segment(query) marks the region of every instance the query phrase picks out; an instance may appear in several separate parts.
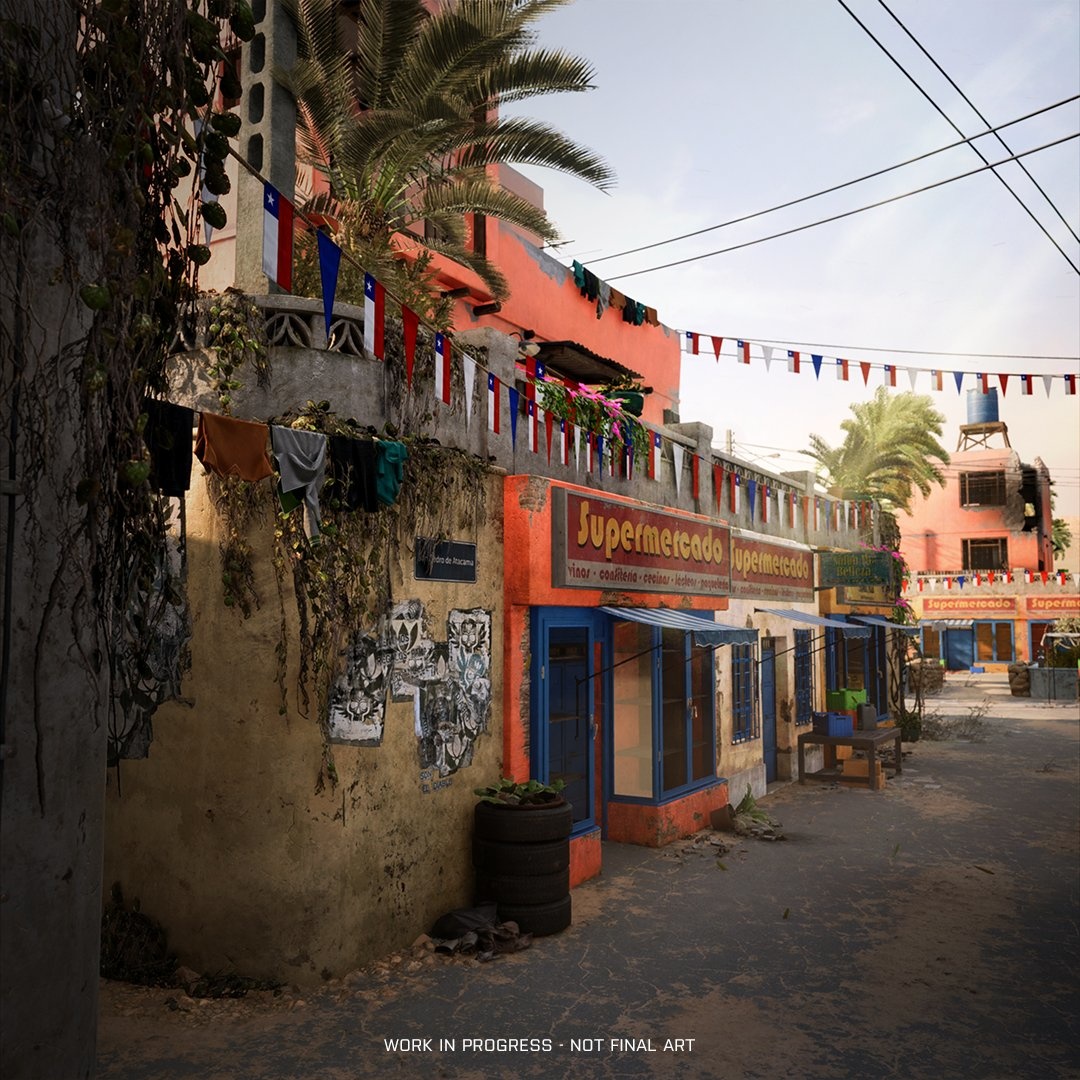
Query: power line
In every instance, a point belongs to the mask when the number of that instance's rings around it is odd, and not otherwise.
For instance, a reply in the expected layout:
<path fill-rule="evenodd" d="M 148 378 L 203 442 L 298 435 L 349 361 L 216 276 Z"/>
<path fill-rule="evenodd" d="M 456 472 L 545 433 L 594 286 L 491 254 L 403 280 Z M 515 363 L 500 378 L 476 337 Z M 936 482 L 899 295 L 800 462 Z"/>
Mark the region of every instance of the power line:
<path fill-rule="evenodd" d="M 1005 151 L 1012 154 L 1012 150 L 998 132 L 1004 125 L 994 128 L 989 121 L 952 78 L 930 54 L 921 43 L 883 0 L 879 0 L 880 4 L 889 15 L 956 91 L 987 127 L 985 134 L 993 133 Z M 1078 243 L 1080 243 L 1080 237 L 1058 208 L 1050 197 L 1022 162 L 1017 162 L 1020 168 L 1028 178 Z"/>
<path fill-rule="evenodd" d="M 929 94 L 875 35 L 855 14 L 844 0 L 836 0 L 844 9 L 885 54 L 901 72 L 958 134 L 963 136 L 963 132 L 948 116 Z M 1080 267 L 1070 258 L 1004 177 L 996 172 L 994 174 L 1065 259 L 1076 273 L 1080 275 Z M 968 143 L 985 164 L 989 165 L 985 156 L 973 143 Z M 1006 160 L 1015 160 L 1021 155 Z"/>
<path fill-rule="evenodd" d="M 721 229 L 803 203 L 877 177 L 966 144 L 972 140 L 1025 121 L 1034 117 L 1061 107 L 1080 99 L 1080 95 L 1074 95 L 979 134 L 964 138 L 947 145 L 898 163 L 769 208 L 751 213 L 714 225 L 666 239 L 589 260 L 591 265 L 639 252 L 656 248 Z M 1008 153 L 1013 152 L 1006 146 Z"/>
<path fill-rule="evenodd" d="M 639 270 L 607 277 L 608 282 L 634 277 L 724 254 L 797 233 L 845 218 L 940 187 L 1056 146 L 1080 137 L 1080 131 L 1004 159 L 940 181 L 848 211 L 763 237 L 706 253 Z M 1080 267 L 1073 266 L 1074 270 L 1080 273 Z"/>

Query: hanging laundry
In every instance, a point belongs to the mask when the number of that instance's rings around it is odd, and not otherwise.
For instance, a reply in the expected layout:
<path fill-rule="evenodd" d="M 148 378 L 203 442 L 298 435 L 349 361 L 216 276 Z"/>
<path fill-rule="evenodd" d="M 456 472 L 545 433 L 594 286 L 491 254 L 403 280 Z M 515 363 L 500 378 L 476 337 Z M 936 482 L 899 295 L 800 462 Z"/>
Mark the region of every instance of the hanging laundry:
<path fill-rule="evenodd" d="M 627 323 L 634 324 L 636 320 L 637 310 L 637 302 L 628 296 L 625 299 L 625 304 L 622 311 L 622 320 Z"/>
<path fill-rule="evenodd" d="M 660 326 L 657 310 L 651 307 L 645 307 L 644 310 L 645 318 L 645 322 L 652 326 Z"/>
<path fill-rule="evenodd" d="M 327 451 L 327 437 L 321 433 L 276 426 L 271 426 L 271 443 L 278 462 L 280 478 L 280 493 L 283 511 L 289 512 L 300 501 L 305 509 L 305 523 L 308 537 L 319 536 L 321 517 L 319 494 L 325 478 Z"/>
<path fill-rule="evenodd" d="M 386 505 L 392 505 L 396 502 L 403 478 L 403 465 L 408 456 L 407 448 L 399 442 L 381 440 L 377 443 L 376 490 L 379 501 Z"/>
<path fill-rule="evenodd" d="M 610 285 L 603 281 L 599 281 L 599 291 L 596 308 L 596 317 L 600 319 L 609 305 L 610 301 L 611 289 Z"/>
<path fill-rule="evenodd" d="M 143 436 L 151 456 L 150 484 L 165 495 L 180 497 L 190 488 L 192 456 L 192 430 L 194 426 L 194 410 L 167 402 L 148 398 L 142 403 L 148 417 Z"/>
<path fill-rule="evenodd" d="M 639 326 L 644 323 L 646 310 L 644 304 L 638 301 L 635 305 L 633 324 Z"/>
<path fill-rule="evenodd" d="M 613 309 L 622 312 L 625 308 L 627 300 L 625 295 L 613 287 L 609 287 L 609 304 Z"/>
<path fill-rule="evenodd" d="M 600 279 L 593 273 L 576 261 L 572 265 L 574 280 L 579 290 L 581 295 L 592 301 L 597 301 L 600 287 Z"/>
<path fill-rule="evenodd" d="M 572 262 L 572 271 L 575 283 L 578 288 L 583 291 L 585 287 L 585 267 L 576 260 Z"/>
<path fill-rule="evenodd" d="M 242 420 L 210 413 L 200 413 L 194 453 L 206 469 L 224 477 L 233 477 L 255 483 L 272 475 L 273 471 L 266 448 L 269 432 L 266 424 Z"/>
<path fill-rule="evenodd" d="M 331 488 L 333 505 L 349 511 L 362 510 L 373 513 L 381 508 L 377 494 L 377 454 L 375 441 L 371 439 L 358 439 L 341 435 L 332 435 L 329 440 L 329 461 L 332 480 Z"/>

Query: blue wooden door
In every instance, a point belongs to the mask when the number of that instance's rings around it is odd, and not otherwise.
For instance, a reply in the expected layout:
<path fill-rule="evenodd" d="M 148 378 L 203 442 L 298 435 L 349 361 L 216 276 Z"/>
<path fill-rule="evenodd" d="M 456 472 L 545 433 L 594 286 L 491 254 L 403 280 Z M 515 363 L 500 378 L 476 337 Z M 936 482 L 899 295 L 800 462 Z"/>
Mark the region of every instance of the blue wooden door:
<path fill-rule="evenodd" d="M 945 640 L 944 650 L 947 670 L 952 671 L 966 670 L 974 664 L 974 634 L 972 629 L 947 629 L 944 634 Z"/>
<path fill-rule="evenodd" d="M 563 794 L 572 803 L 575 825 L 593 818 L 592 736 L 592 702 L 589 659 L 590 635 L 587 627 L 550 627 L 547 648 L 547 694 L 548 780 L 562 779 L 566 785 Z"/>
<path fill-rule="evenodd" d="M 775 649 L 763 648 L 761 652 L 760 669 L 762 731 L 763 751 L 767 783 L 777 780 L 776 697 L 775 662 Z"/>

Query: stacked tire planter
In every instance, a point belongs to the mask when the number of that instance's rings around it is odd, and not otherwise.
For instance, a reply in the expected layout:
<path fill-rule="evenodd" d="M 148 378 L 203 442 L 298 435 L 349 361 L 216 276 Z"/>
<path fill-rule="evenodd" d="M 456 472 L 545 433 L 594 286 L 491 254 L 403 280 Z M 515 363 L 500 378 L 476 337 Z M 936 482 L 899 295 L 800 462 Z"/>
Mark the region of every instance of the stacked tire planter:
<path fill-rule="evenodd" d="M 557 933 L 571 924 L 571 902 L 569 882 L 569 839 L 573 820 L 571 804 L 561 800 L 556 802 L 517 806 L 480 802 L 476 805 L 473 850 L 473 861 L 476 872 L 476 901 L 496 901 L 500 920 L 516 922 L 522 932 L 540 936 Z"/>

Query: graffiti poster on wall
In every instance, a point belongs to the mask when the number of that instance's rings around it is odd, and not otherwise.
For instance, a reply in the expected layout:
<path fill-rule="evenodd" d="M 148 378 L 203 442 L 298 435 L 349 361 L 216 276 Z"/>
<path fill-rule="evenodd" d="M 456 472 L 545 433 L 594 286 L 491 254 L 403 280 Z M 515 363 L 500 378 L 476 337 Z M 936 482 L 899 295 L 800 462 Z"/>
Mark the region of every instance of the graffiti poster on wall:
<path fill-rule="evenodd" d="M 358 633 L 343 653 L 344 661 L 343 670 L 331 687 L 329 703 L 329 737 L 332 742 L 361 746 L 379 746 L 383 735 L 388 678 L 393 658 L 389 649 L 375 637 Z"/>
<path fill-rule="evenodd" d="M 436 641 L 429 634 L 424 604 L 416 598 L 393 605 L 381 635 L 358 633 L 344 654 L 343 671 L 332 687 L 330 701 L 330 741 L 362 746 L 381 745 L 388 693 L 392 701 L 413 703 L 420 768 L 444 778 L 472 762 L 476 738 L 488 729 L 491 709 L 491 612 L 482 609 L 452 610 L 447 620 L 447 641 Z"/>
<path fill-rule="evenodd" d="M 487 729 L 491 703 L 491 613 L 481 609 L 451 611 L 448 620 L 448 658 L 458 724 L 470 742 Z"/>
<path fill-rule="evenodd" d="M 445 647 L 440 653 L 425 627 L 425 611 L 421 601 L 414 599 L 394 605 L 391 610 L 387 628 L 388 646 L 393 653 L 392 700 L 400 702 L 413 701 L 418 689 L 430 682 L 446 677 L 445 664 Z"/>

